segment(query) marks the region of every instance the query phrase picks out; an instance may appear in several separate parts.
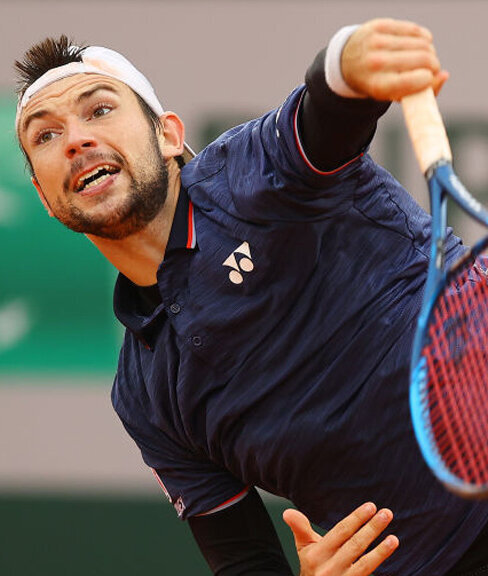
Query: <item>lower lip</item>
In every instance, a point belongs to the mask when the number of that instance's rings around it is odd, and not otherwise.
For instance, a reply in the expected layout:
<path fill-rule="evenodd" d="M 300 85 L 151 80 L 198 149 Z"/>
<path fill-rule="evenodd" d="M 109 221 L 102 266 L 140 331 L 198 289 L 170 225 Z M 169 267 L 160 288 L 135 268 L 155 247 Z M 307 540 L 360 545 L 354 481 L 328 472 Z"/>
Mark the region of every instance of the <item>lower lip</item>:
<path fill-rule="evenodd" d="M 105 191 L 108 187 L 112 185 L 119 175 L 121 173 L 119 172 L 111 175 L 100 183 L 87 189 L 85 189 L 77 193 L 80 196 L 88 197 L 96 195 L 101 193 Z"/>

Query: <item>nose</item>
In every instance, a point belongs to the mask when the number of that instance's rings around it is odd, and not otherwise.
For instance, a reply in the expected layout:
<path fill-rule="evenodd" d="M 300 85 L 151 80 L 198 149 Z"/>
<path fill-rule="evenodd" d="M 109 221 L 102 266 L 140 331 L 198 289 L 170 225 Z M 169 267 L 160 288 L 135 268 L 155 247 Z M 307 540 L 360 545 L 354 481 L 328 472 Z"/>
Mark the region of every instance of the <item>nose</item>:
<path fill-rule="evenodd" d="M 84 150 L 90 148 L 95 148 L 97 144 L 95 139 L 93 136 L 87 123 L 82 120 L 77 119 L 71 121 L 66 127 L 65 131 L 66 139 L 65 153 L 68 158 L 71 159 Z"/>

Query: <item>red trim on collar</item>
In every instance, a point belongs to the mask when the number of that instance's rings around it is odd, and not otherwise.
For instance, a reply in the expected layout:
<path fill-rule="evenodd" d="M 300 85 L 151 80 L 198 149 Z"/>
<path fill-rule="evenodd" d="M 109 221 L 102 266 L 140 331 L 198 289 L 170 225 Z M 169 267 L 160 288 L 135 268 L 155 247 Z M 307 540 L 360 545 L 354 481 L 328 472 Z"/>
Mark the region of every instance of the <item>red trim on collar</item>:
<path fill-rule="evenodd" d="M 194 218 L 194 214 L 193 205 L 191 201 L 189 201 L 188 220 L 188 232 L 187 243 L 186 248 L 194 248 L 195 244 L 195 237 Z"/>

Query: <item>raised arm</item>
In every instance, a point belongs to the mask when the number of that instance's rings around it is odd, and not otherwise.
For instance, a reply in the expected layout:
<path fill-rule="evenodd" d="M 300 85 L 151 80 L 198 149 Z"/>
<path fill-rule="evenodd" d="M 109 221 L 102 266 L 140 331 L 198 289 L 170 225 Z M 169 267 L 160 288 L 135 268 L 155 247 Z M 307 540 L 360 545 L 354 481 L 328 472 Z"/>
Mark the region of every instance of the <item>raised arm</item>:
<path fill-rule="evenodd" d="M 434 47 L 431 33 L 426 29 L 413 23 L 389 19 L 376 19 L 337 35 L 332 39 L 327 52 L 323 50 L 317 56 L 307 72 L 305 81 L 307 89 L 299 111 L 299 134 L 307 157 L 314 167 L 322 171 L 331 171 L 341 166 L 366 148 L 373 137 L 378 119 L 388 108 L 390 101 L 400 100 L 403 96 L 432 86 L 437 93 L 449 75 L 441 69 Z"/>

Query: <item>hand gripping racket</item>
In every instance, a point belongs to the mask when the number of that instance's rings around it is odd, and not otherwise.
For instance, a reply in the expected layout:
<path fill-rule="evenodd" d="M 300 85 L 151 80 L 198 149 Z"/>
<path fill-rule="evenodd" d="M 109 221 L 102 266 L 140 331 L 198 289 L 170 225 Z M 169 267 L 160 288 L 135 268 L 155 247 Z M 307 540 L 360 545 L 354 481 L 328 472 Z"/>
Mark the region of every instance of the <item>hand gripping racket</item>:
<path fill-rule="evenodd" d="M 481 239 L 451 267 L 445 268 L 445 247 L 447 220 L 447 200 L 452 199 L 473 219 L 488 227 L 488 211 L 469 193 L 453 171 L 450 147 L 433 92 L 429 89 L 402 99 L 403 113 L 416 155 L 429 187 L 432 218 L 432 240 L 429 265 L 424 297 L 413 346 L 410 385 L 410 405 L 414 430 L 424 458 L 435 475 L 451 491 L 468 498 L 488 498 L 488 274 L 480 259 L 488 244 L 488 235 Z"/>

